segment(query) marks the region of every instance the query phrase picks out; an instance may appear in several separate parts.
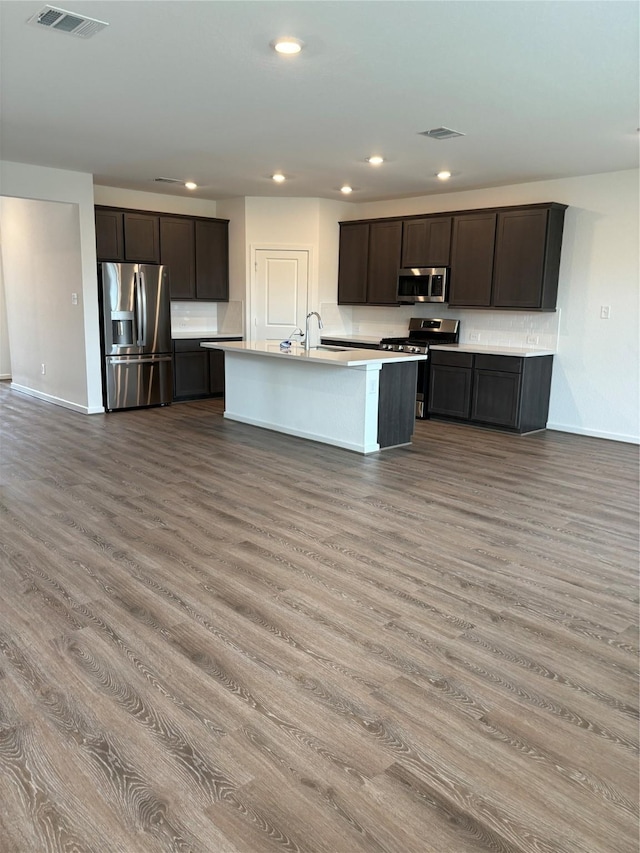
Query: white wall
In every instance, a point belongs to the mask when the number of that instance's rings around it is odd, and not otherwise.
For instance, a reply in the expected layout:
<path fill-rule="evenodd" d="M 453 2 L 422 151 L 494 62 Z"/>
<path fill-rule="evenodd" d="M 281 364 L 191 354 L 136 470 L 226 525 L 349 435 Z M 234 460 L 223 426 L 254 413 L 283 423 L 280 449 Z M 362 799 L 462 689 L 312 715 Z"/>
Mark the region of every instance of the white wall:
<path fill-rule="evenodd" d="M 216 217 L 218 202 L 200 199 L 193 195 L 185 196 L 175 196 L 162 193 L 145 192 L 104 186 L 94 185 L 94 197 L 96 205 L 101 205 L 159 212 L 180 214 L 193 216 Z"/>
<path fill-rule="evenodd" d="M 519 335 L 536 334 L 542 337 L 554 334 L 553 323 L 558 322 L 558 351 L 554 364 L 549 423 L 550 428 L 627 441 L 640 441 L 639 365 L 640 361 L 639 333 L 638 170 L 619 172 L 415 198 L 350 206 L 346 220 L 553 201 L 570 205 L 566 212 L 556 315 L 489 311 L 451 311 L 447 316 L 460 316 L 464 330 L 479 329 L 486 342 L 517 341 Z M 354 308 L 353 321 L 358 331 L 397 325 L 400 309 Z M 600 306 L 611 305 L 611 320 L 600 320 Z"/>
<path fill-rule="evenodd" d="M 8 325 L 5 292 L 1 243 L 2 245 L 1 224 L 0 225 L 0 380 L 11 379 L 11 366 Z"/>
<path fill-rule="evenodd" d="M 253 253 L 256 248 L 278 248 L 309 249 L 310 255 L 308 310 L 319 310 L 327 326 L 327 318 L 335 325 L 334 321 L 340 324 L 342 309 L 337 308 L 338 221 L 347 216 L 348 204 L 310 198 L 283 198 L 279 199 L 250 197 L 245 199 L 246 281 L 249 294 L 252 273 Z M 251 323 L 251 307 L 248 299 L 247 310 L 247 325 Z M 323 312 L 333 314 L 329 319 Z"/>
<path fill-rule="evenodd" d="M 76 257 L 80 271 L 80 283 L 74 282 L 75 288 L 51 277 L 50 286 L 54 291 L 60 333 L 78 337 L 77 317 L 81 316 L 80 336 L 73 352 L 66 351 L 69 363 L 54 374 L 43 393 L 39 387 L 40 380 L 31 374 L 31 364 L 23 361 L 26 350 L 15 333 L 23 319 L 16 317 L 9 294 L 20 289 L 34 286 L 29 280 L 14 278 L 21 265 L 7 265 L 7 228 L 11 226 L 9 221 L 0 224 L 3 234 L 2 251 L 4 271 L 3 283 L 7 296 L 7 317 L 11 350 L 11 365 L 13 377 L 20 376 L 28 384 L 23 387 L 24 391 L 87 413 L 103 411 L 101 377 L 93 191 L 92 176 L 87 174 L 1 161 L 0 166 L 0 193 L 4 198 L 29 199 L 75 206 L 74 216 L 68 211 L 57 219 L 58 239 L 67 247 L 76 244 Z M 22 236 L 31 241 L 30 252 L 39 257 L 41 235 L 33 231 Z M 69 314 L 64 307 L 70 305 L 71 292 L 78 292 L 78 306 Z M 41 221 L 37 214 L 22 220 L 26 228 L 30 221 L 34 226 Z M 56 356 L 47 356 L 50 362 Z M 73 377 L 73 382 L 69 383 L 68 376 Z"/>
<path fill-rule="evenodd" d="M 248 284 L 246 223 L 246 201 L 243 197 L 218 202 L 217 208 L 219 217 L 229 219 L 229 304 L 219 303 L 217 307 L 217 329 L 221 332 L 239 332 L 245 337 L 245 307 L 247 303 Z"/>
<path fill-rule="evenodd" d="M 9 198 L 1 198 L 0 203 L 3 243 L 3 262 L 7 285 L 6 298 L 9 319 L 9 335 L 13 366 L 12 387 L 36 395 L 53 402 L 83 411 L 86 407 L 85 341 L 82 308 L 82 277 L 78 214 L 78 206 L 73 204 Z M 77 294 L 78 304 L 72 303 L 72 293 Z"/>

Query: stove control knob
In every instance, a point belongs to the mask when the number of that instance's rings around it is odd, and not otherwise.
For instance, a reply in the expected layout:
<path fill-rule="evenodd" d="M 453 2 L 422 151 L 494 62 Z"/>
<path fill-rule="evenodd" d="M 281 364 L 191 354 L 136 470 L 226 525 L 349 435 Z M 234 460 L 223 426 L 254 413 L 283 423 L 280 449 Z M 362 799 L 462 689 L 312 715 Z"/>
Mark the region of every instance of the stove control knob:
<path fill-rule="evenodd" d="M 398 345 L 398 351 L 402 351 L 404 350 L 404 346 L 402 345 Z"/>

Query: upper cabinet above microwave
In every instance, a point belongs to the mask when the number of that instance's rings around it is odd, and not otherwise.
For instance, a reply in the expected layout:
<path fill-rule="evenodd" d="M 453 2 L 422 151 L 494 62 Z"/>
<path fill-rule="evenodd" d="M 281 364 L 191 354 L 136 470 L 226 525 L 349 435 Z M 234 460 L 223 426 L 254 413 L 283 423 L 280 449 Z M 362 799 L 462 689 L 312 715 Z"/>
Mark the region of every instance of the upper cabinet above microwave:
<path fill-rule="evenodd" d="M 449 267 L 452 220 L 451 216 L 441 217 L 434 216 L 416 219 L 408 219 L 403 221 L 402 247 L 402 268 L 408 268 Z"/>

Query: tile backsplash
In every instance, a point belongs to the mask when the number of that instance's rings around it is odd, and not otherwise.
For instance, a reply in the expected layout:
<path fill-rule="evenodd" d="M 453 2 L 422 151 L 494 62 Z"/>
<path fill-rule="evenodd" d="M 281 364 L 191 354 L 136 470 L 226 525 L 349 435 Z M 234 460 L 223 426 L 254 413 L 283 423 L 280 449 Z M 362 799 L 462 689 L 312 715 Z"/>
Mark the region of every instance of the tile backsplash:
<path fill-rule="evenodd" d="M 460 342 L 502 346 L 512 346 L 557 351 L 560 317 L 560 311 L 550 312 L 533 312 L 457 309 L 449 309 L 446 305 L 431 304 L 391 308 L 367 306 L 350 308 L 350 325 L 344 310 L 337 306 L 342 311 L 340 318 L 343 327 L 335 327 L 336 332 L 386 337 L 401 336 L 407 333 L 409 318 L 414 317 L 460 319 Z M 332 315 L 327 311 L 327 318 Z"/>
<path fill-rule="evenodd" d="M 188 301 L 171 301 L 171 319 L 172 331 L 214 334 L 243 334 L 243 303 L 239 301 L 232 301 L 227 303 Z"/>
<path fill-rule="evenodd" d="M 557 351 L 560 311 L 552 312 L 486 311 L 461 310 L 456 312 L 450 311 L 451 317 L 455 313 L 460 322 L 460 339 L 462 343 L 478 343 L 492 345 L 525 347 Z"/>

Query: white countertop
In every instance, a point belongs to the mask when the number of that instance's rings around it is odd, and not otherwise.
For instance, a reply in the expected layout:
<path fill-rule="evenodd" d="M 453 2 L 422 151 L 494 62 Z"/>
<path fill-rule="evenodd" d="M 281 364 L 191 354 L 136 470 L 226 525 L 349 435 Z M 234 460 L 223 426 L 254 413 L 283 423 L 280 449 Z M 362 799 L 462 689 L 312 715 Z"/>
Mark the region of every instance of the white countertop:
<path fill-rule="evenodd" d="M 279 342 L 269 341 L 259 341 L 253 342 L 237 341 L 235 342 L 205 343 L 200 345 L 206 348 L 214 348 L 240 354 L 271 357 L 333 366 L 352 367 L 391 363 L 399 361 L 413 361 L 426 360 L 427 356 L 423 355 L 388 352 L 380 350 L 371 350 L 352 348 L 330 350 L 326 349 L 312 349 L 307 352 L 300 344 L 293 344 L 289 351 L 280 349 Z"/>
<path fill-rule="evenodd" d="M 509 346 L 489 345 L 483 345 L 476 343 L 468 343 L 466 344 L 438 344 L 430 345 L 430 350 L 451 351 L 464 353 L 487 354 L 527 357 L 545 356 L 556 354 L 551 350 Z"/>
<path fill-rule="evenodd" d="M 214 340 L 223 338 L 236 337 L 242 338 L 243 336 L 242 332 L 221 332 L 199 331 L 191 329 L 181 329 L 177 330 L 172 330 L 171 337 L 176 340 L 181 339 L 189 339 L 193 340 L 202 339 L 209 339 Z"/>

